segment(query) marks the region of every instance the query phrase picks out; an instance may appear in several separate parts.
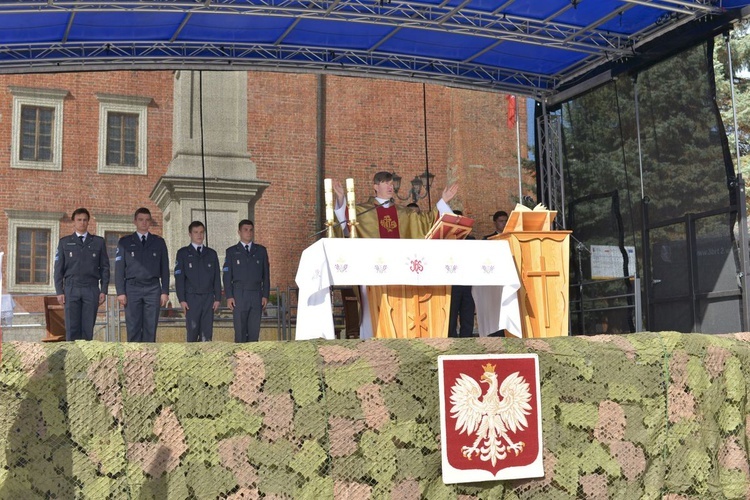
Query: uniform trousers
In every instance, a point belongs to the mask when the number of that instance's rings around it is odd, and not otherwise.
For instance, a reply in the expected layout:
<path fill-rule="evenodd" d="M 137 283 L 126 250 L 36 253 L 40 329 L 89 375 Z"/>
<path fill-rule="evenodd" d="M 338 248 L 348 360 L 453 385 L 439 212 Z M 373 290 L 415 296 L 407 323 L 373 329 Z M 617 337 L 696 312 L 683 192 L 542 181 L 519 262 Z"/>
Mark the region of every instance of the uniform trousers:
<path fill-rule="evenodd" d="M 454 285 L 451 290 L 451 298 L 449 322 L 448 333 L 448 337 L 472 337 L 474 328 L 475 304 L 472 295 L 472 286 Z M 460 322 L 460 328 L 457 333 L 457 328 Z"/>
<path fill-rule="evenodd" d="M 187 342 L 211 341 L 213 332 L 213 307 L 214 297 L 213 293 L 206 293 L 200 294 L 190 293 L 186 293 L 185 297 L 188 307 L 186 314 Z"/>
<path fill-rule="evenodd" d="M 233 313 L 233 322 L 235 333 L 235 343 L 252 342 L 257 342 L 259 338 L 262 309 L 262 294 L 260 290 L 245 290 L 239 289 L 234 292 L 235 305 Z"/>
<path fill-rule="evenodd" d="M 98 286 L 80 286 L 66 283 L 65 288 L 65 302 L 64 307 L 66 331 L 66 341 L 81 340 L 93 340 L 93 332 L 99 305 L 99 296 L 100 292 Z"/>
<path fill-rule="evenodd" d="M 154 284 L 146 285 L 142 285 L 129 281 L 127 284 L 127 291 L 126 295 L 127 299 L 125 310 L 128 342 L 155 342 L 156 338 L 156 332 L 160 310 L 160 305 L 161 287 L 157 280 Z"/>

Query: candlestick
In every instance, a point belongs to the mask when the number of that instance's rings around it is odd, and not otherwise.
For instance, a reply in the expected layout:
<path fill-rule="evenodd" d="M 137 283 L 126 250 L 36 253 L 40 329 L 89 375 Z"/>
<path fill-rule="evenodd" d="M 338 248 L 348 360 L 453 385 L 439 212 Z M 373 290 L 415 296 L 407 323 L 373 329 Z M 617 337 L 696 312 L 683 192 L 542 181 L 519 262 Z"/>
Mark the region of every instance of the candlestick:
<path fill-rule="evenodd" d="M 327 227 L 328 225 L 328 237 L 333 237 L 333 232 L 332 230 L 334 222 L 334 200 L 333 193 L 332 180 L 327 177 L 324 181 L 325 212 L 326 222 Z"/>
<path fill-rule="evenodd" d="M 357 224 L 358 224 L 357 220 L 356 205 L 354 185 L 354 179 L 348 178 L 346 182 L 348 214 L 348 221 L 350 238 L 358 238 Z"/>

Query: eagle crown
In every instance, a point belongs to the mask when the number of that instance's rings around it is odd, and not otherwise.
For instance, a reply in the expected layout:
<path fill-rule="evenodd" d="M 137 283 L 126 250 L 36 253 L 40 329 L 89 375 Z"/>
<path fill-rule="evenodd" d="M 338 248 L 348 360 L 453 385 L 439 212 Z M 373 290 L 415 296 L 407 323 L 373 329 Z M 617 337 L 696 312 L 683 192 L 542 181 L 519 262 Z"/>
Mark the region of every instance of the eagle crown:
<path fill-rule="evenodd" d="M 485 373 L 490 372 L 495 372 L 496 365 L 492 365 L 488 363 L 487 364 L 482 366 L 483 369 Z"/>

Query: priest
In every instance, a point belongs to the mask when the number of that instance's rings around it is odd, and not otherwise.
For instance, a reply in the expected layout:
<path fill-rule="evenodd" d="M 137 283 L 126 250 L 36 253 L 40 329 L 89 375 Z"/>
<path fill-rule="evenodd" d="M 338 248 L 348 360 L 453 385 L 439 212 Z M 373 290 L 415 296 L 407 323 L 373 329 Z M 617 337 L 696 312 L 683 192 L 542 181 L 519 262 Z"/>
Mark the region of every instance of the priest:
<path fill-rule="evenodd" d="M 365 202 L 357 204 L 358 235 L 365 238 L 423 238 L 441 215 L 447 213 L 453 213 L 448 204 L 456 195 L 458 188 L 457 184 L 450 185 L 443 190 L 442 197 L 436 205 L 436 209 L 422 212 L 416 212 L 404 207 L 398 206 L 394 203 L 394 196 L 393 175 L 389 172 L 382 171 L 376 173 L 373 178 L 374 196 L 369 197 Z M 333 188 L 336 195 L 336 206 L 335 213 L 339 222 L 344 223 L 348 220 L 346 201 L 346 194 L 342 184 L 338 181 L 334 181 Z"/>

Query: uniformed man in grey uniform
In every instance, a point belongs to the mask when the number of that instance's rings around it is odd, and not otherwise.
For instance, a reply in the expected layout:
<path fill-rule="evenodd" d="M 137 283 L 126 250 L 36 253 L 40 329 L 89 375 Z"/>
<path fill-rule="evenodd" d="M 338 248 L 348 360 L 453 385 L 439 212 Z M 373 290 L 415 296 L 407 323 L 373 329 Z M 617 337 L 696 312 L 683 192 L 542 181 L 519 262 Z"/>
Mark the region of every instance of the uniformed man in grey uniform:
<path fill-rule="evenodd" d="M 105 301 L 110 277 L 110 267 L 104 239 L 87 232 L 90 216 L 86 208 L 78 208 L 73 212 L 72 217 L 75 233 L 60 239 L 54 261 L 54 279 L 58 302 L 65 307 L 66 341 L 93 339 L 93 331 L 99 306 Z"/>
<path fill-rule="evenodd" d="M 118 302 L 125 308 L 128 342 L 155 342 L 160 307 L 166 306 L 168 300 L 170 273 L 167 246 L 162 238 L 149 232 L 152 220 L 150 211 L 146 208 L 142 207 L 136 210 L 134 217 L 136 232 L 119 239 L 115 261 L 115 280 Z"/>
<path fill-rule="evenodd" d="M 188 342 L 211 341 L 213 330 L 213 315 L 220 305 L 221 295 L 221 282 L 219 262 L 217 252 L 203 244 L 205 236 L 205 225 L 199 221 L 194 221 L 188 226 L 191 244 L 180 249 L 177 253 L 174 273 L 176 290 L 176 294 L 185 314 Z"/>
<path fill-rule="evenodd" d="M 235 342 L 257 342 L 259 338 L 262 311 L 266 306 L 268 301 L 270 286 L 269 264 L 267 251 L 265 247 L 254 242 L 254 223 L 248 219 L 240 221 L 238 232 L 241 240 L 238 244 L 227 249 L 223 270 L 224 289 L 227 299 L 227 305 L 233 312 L 233 321 L 235 333 Z"/>

